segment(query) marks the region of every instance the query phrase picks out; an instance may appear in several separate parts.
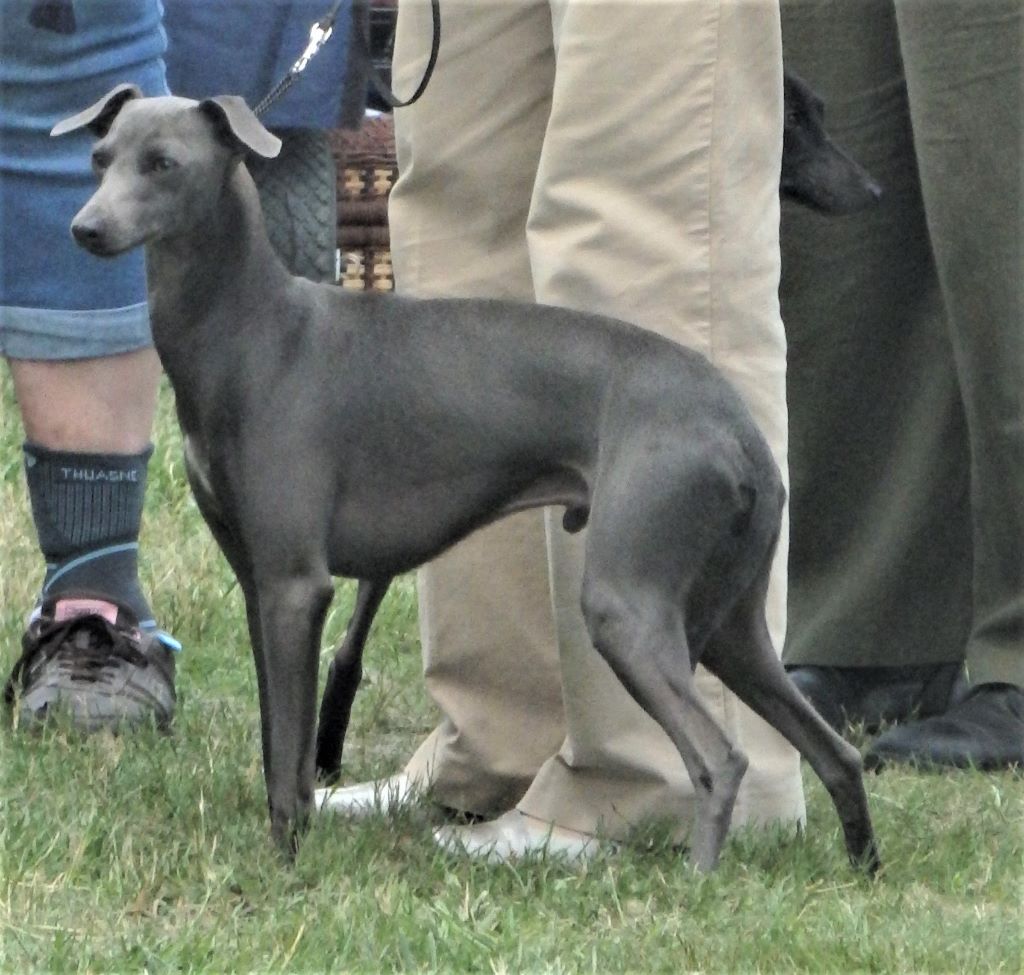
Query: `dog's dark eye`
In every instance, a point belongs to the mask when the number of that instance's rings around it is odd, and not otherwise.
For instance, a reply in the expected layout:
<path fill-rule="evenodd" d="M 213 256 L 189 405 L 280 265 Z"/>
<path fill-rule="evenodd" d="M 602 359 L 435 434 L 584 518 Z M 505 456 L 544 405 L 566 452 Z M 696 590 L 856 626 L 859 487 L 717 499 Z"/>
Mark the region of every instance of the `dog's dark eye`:
<path fill-rule="evenodd" d="M 160 173 L 169 171 L 177 167 L 177 163 L 173 159 L 168 156 L 160 154 L 156 154 L 147 158 L 145 167 L 147 171 Z"/>
<path fill-rule="evenodd" d="M 92 153 L 91 162 L 94 172 L 99 173 L 103 172 L 110 165 L 110 155 L 102 150 L 97 150 Z"/>

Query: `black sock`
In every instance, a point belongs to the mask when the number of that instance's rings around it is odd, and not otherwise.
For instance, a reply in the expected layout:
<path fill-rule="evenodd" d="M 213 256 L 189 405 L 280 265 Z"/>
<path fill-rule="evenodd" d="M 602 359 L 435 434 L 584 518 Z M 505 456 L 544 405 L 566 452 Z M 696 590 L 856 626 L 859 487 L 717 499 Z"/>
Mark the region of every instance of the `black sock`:
<path fill-rule="evenodd" d="M 76 592 L 107 598 L 130 608 L 142 623 L 152 622 L 152 612 L 137 580 L 138 540 L 151 446 L 139 454 L 100 454 L 54 451 L 25 442 L 23 447 L 28 490 L 40 547 L 48 565 L 42 589 L 44 597 Z"/>

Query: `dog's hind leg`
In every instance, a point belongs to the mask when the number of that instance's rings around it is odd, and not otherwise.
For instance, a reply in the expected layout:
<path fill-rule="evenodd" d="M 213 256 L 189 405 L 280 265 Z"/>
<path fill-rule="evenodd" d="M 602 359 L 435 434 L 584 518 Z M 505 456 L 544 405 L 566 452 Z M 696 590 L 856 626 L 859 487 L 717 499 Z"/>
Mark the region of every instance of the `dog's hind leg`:
<path fill-rule="evenodd" d="M 681 611 L 657 601 L 642 603 L 629 586 L 611 585 L 589 573 L 584 579 L 583 612 L 593 643 L 634 699 L 665 731 L 678 750 L 695 788 L 696 817 L 689 841 L 691 863 L 704 872 L 715 868 L 728 830 L 739 786 L 748 764 L 746 756 L 730 742 L 707 709 L 694 687 L 687 641 Z"/>
<path fill-rule="evenodd" d="M 622 437 L 603 456 L 592 499 L 581 598 L 587 629 L 595 646 L 636 702 L 660 725 L 679 752 L 693 785 L 696 817 L 689 839 L 690 861 L 703 872 L 713 869 L 718 862 L 748 759 L 719 726 L 696 689 L 692 672 L 700 648 L 693 642 L 709 620 L 721 615 L 717 605 L 736 597 L 726 584 L 708 586 L 705 578 L 722 559 L 722 547 L 733 544 L 735 525 L 747 519 L 750 503 L 737 475 L 737 452 L 699 428 L 686 434 L 668 423 L 647 436 Z M 651 416 L 644 416 L 640 431 L 651 428 Z"/>
<path fill-rule="evenodd" d="M 752 589 L 740 600 L 724 623 L 709 640 L 702 653 L 701 662 L 754 711 L 781 733 L 810 764 L 829 792 L 843 826 L 846 847 L 852 863 L 873 875 L 880 863 L 863 782 L 862 763 L 858 750 L 842 739 L 817 713 L 789 680 L 771 642 L 765 615 L 768 568 L 767 563 Z"/>
<path fill-rule="evenodd" d="M 355 607 L 343 640 L 334 655 L 328 674 L 320 709 L 316 749 L 316 765 L 318 774 L 328 783 L 336 781 L 339 775 L 344 741 L 351 714 L 352 703 L 361 679 L 363 650 L 375 615 L 388 589 L 391 577 L 380 580 L 360 580 L 358 588 Z"/>
<path fill-rule="evenodd" d="M 268 715 L 262 715 L 269 738 L 270 767 L 266 774 L 272 833 L 279 847 L 292 856 L 297 850 L 299 834 L 307 823 L 313 800 L 314 776 L 314 745 L 319 644 L 324 620 L 334 589 L 325 571 L 322 575 L 312 573 L 287 577 L 275 576 L 257 582 L 259 620 Z"/>

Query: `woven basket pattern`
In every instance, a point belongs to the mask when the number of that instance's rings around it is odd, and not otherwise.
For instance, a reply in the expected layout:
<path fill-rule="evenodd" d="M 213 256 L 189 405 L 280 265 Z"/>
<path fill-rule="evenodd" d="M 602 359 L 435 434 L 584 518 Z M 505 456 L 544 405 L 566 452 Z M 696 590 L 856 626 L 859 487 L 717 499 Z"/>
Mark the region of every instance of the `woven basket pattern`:
<path fill-rule="evenodd" d="M 386 115 L 366 119 L 359 130 L 335 130 L 329 134 L 337 165 L 337 187 L 338 209 L 337 237 L 341 260 L 340 286 L 350 289 L 388 291 L 394 288 L 387 214 L 388 197 L 397 175 L 397 167 L 392 117 Z"/>

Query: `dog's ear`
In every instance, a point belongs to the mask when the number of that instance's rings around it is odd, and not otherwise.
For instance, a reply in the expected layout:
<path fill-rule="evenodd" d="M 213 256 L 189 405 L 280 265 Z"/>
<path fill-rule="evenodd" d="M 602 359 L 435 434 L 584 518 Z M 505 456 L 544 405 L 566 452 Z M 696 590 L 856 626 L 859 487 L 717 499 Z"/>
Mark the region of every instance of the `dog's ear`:
<path fill-rule="evenodd" d="M 232 95 L 223 95 L 201 101 L 198 107 L 212 122 L 219 137 L 238 151 L 250 151 L 264 158 L 275 158 L 281 150 L 282 141 L 268 131 L 241 97 Z"/>
<path fill-rule="evenodd" d="M 93 105 L 81 112 L 55 124 L 51 130 L 51 136 L 58 136 L 87 127 L 98 138 L 106 135 L 123 105 L 129 100 L 142 97 L 142 92 L 136 85 L 125 83 L 114 88 Z"/>

